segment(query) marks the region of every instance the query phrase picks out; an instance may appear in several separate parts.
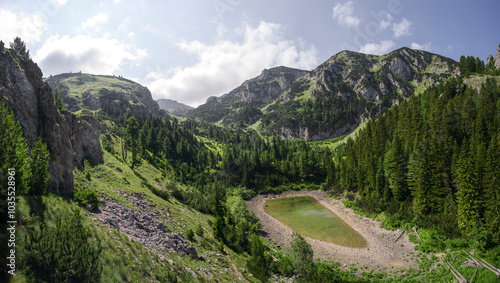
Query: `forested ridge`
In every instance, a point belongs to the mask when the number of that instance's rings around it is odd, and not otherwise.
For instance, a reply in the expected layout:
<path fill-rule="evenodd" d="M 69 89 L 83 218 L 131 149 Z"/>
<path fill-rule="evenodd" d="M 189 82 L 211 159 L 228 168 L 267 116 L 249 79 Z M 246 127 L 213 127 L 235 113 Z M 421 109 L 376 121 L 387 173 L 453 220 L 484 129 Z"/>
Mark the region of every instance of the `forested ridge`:
<path fill-rule="evenodd" d="M 414 96 L 397 106 L 393 107 L 375 121 L 368 122 L 365 129 L 361 131 L 355 140 L 349 139 L 346 145 L 346 155 L 337 161 L 335 191 L 357 191 L 356 205 L 371 213 L 384 211 L 389 215 L 390 221 L 397 226 L 407 223 L 434 230 L 438 239 L 455 238 L 462 236 L 477 239 L 480 250 L 500 244 L 500 158 L 499 154 L 500 142 L 500 92 L 496 79 L 488 77 L 478 90 L 464 83 L 464 77 L 451 78 L 445 83 L 429 89 L 420 95 Z"/>

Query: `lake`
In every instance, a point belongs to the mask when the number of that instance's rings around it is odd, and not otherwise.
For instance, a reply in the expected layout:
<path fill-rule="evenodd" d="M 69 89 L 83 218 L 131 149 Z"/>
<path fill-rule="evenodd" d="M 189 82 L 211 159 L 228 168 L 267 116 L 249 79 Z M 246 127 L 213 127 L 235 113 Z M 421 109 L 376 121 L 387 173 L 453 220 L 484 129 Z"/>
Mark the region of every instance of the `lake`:
<path fill-rule="evenodd" d="M 366 239 L 335 214 L 317 201 L 315 198 L 307 196 L 302 196 L 298 197 L 290 197 L 267 200 L 264 209 L 265 212 L 289 227 L 295 232 L 307 237 L 329 242 L 348 247 L 357 248 L 363 248 L 367 247 Z"/>

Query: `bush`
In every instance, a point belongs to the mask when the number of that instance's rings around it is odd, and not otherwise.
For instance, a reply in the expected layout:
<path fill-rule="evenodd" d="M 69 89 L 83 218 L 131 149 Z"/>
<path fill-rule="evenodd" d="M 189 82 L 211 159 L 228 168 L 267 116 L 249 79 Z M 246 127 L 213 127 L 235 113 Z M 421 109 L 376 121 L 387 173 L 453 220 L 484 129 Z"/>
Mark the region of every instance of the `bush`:
<path fill-rule="evenodd" d="M 84 189 L 80 188 L 76 188 L 74 195 L 74 200 L 77 202 L 81 205 L 85 207 L 87 204 L 91 206 L 92 209 L 97 209 L 100 204 L 100 199 L 98 195 L 94 190 L 87 188 Z"/>
<path fill-rule="evenodd" d="M 194 233 L 192 229 L 188 229 L 185 231 L 185 235 L 186 237 L 189 241 L 193 241 L 194 239 Z"/>
<path fill-rule="evenodd" d="M 203 237 L 204 233 L 204 231 L 201 225 L 202 224 L 198 224 L 198 225 L 195 232 L 198 236 Z"/>
<path fill-rule="evenodd" d="M 158 187 L 147 184 L 147 186 L 154 194 L 167 201 L 170 199 L 170 194 L 166 190 L 159 188 Z"/>
<path fill-rule="evenodd" d="M 83 217 L 78 209 L 67 219 L 63 220 L 59 219 L 55 228 L 49 228 L 42 224 L 39 230 L 33 227 L 28 229 L 28 234 L 26 238 L 26 254 L 27 266 L 26 270 L 31 282 L 45 281 L 48 282 L 99 282 L 102 271 L 102 263 L 100 256 L 102 249 L 99 239 L 92 240 L 91 230 L 83 226 Z"/>
<path fill-rule="evenodd" d="M 114 147 L 110 141 L 105 140 L 104 142 L 103 140 L 103 148 L 110 153 L 113 154 L 115 153 L 115 151 Z"/>

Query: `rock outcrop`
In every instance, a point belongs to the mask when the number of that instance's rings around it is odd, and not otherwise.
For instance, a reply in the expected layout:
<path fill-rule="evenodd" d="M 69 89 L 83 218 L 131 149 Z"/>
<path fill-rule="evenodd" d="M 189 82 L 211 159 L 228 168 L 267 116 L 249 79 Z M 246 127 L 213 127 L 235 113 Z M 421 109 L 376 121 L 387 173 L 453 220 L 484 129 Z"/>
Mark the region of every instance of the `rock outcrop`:
<path fill-rule="evenodd" d="M 499 45 L 496 52 L 494 59 L 495 63 L 494 64 L 497 69 L 500 69 L 500 45 Z"/>
<path fill-rule="evenodd" d="M 494 57 L 491 53 L 487 58 L 486 64 L 494 63 L 493 64 L 498 70 L 500 67 L 500 45 L 499 45 L 495 54 L 495 56 Z"/>
<path fill-rule="evenodd" d="M 50 154 L 49 172 L 51 176 L 48 188 L 61 193 L 71 193 L 73 189 L 73 166 L 83 166 L 84 155 L 96 162 L 103 162 L 102 151 L 99 140 L 101 129 L 99 122 L 92 117 L 78 117 L 65 110 L 59 112 L 55 105 L 52 90 L 49 85 L 42 80 L 42 72 L 36 63 L 29 59 L 23 58 L 11 49 L 5 49 L 0 55 L 0 99 L 6 102 L 7 107 L 13 112 L 15 119 L 19 121 L 29 146 L 33 145 L 37 138 L 41 137 L 46 144 Z"/>

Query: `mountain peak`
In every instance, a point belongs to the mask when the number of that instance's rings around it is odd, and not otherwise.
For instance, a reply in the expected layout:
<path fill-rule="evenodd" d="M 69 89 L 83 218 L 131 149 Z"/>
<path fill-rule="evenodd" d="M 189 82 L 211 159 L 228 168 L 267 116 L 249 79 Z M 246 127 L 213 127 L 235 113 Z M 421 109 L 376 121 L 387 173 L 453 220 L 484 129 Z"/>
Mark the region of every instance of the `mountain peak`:
<path fill-rule="evenodd" d="M 222 124 L 253 124 L 265 134 L 276 135 L 286 138 L 301 138 L 311 140 L 316 140 L 344 135 L 355 129 L 359 124 L 367 119 L 376 117 L 391 106 L 410 96 L 413 92 L 445 80 L 452 75 L 457 63 L 451 59 L 424 51 L 403 47 L 382 56 L 372 55 L 346 50 L 339 52 L 310 72 L 281 66 L 263 70 L 258 77 L 248 80 L 232 91 L 218 98 L 210 99 L 219 103 L 207 103 L 190 112 L 187 116 L 210 122 L 222 122 Z"/>
<path fill-rule="evenodd" d="M 158 104 L 160 108 L 165 110 L 171 114 L 178 116 L 183 116 L 187 115 L 187 113 L 193 109 L 195 108 L 181 103 L 180 103 L 175 100 L 167 99 L 157 99 L 156 101 Z"/>

